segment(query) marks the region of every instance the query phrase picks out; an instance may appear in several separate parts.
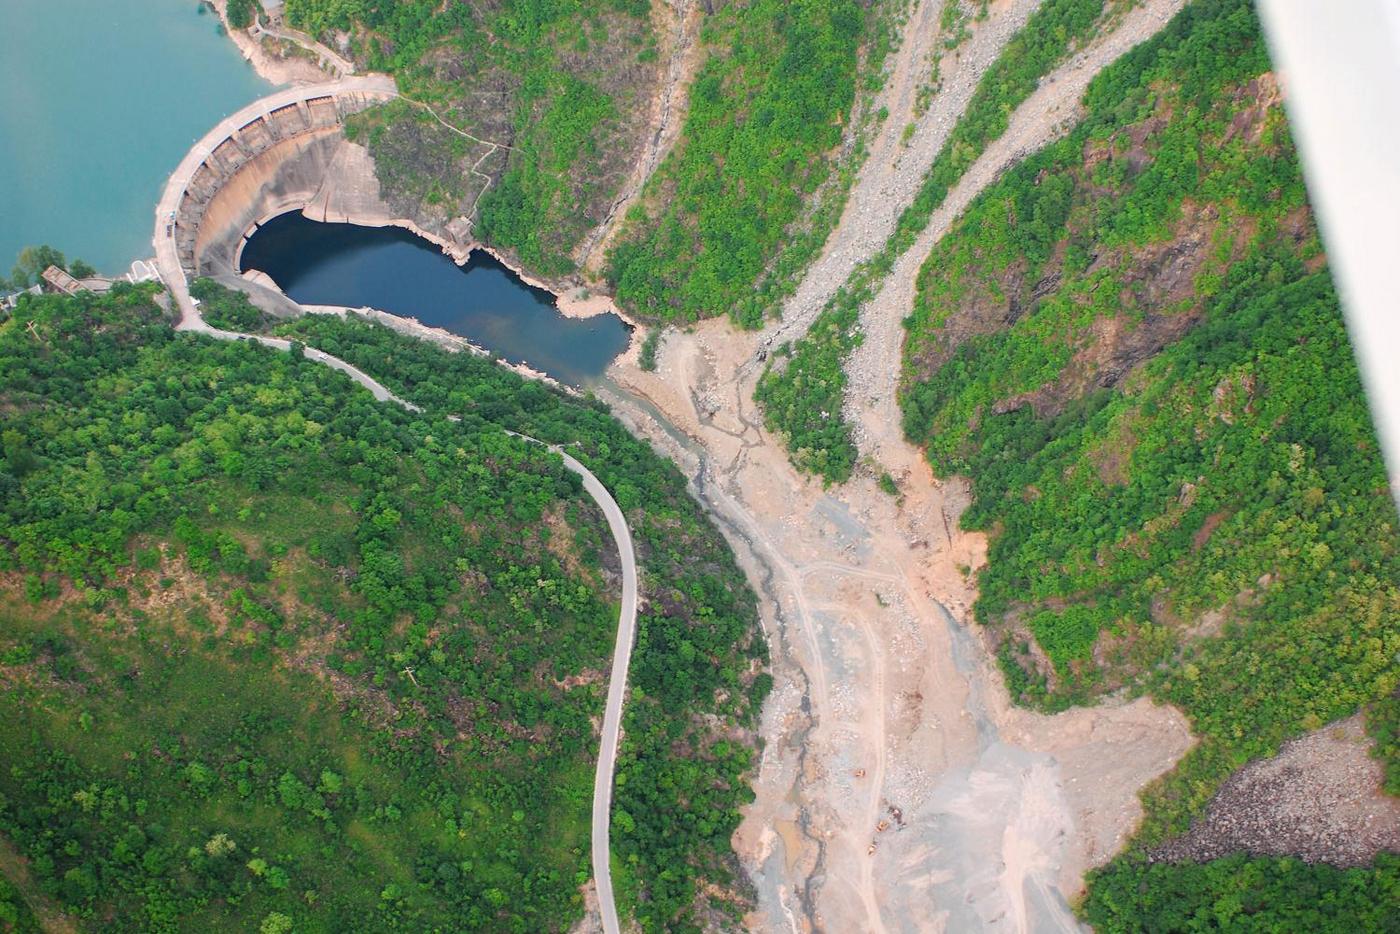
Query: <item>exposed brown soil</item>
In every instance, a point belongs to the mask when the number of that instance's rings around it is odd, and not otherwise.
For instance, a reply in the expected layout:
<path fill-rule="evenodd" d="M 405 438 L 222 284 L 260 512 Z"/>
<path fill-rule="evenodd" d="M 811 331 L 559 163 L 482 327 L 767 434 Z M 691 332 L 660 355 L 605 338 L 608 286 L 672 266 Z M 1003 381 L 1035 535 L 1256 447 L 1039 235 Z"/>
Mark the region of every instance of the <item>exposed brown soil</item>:
<path fill-rule="evenodd" d="M 1229 515 L 1227 511 L 1221 510 L 1208 515 L 1192 538 L 1192 551 L 1199 551 L 1206 543 L 1214 532 Z"/>
<path fill-rule="evenodd" d="M 270 37 L 254 38 L 248 31 L 229 28 L 227 17 L 227 0 L 203 0 L 214 8 L 231 39 L 260 76 L 275 85 L 294 84 L 315 84 L 332 79 L 334 75 L 325 72 L 308 56 L 297 54 L 297 49 L 290 43 Z"/>
<path fill-rule="evenodd" d="M 1137 443 L 1132 418 L 1123 418 L 1118 421 L 1114 434 L 1104 440 L 1100 446 L 1087 452 L 1086 456 L 1101 481 L 1106 485 L 1117 486 L 1127 485 L 1129 478 L 1128 470 L 1133 452 Z"/>
<path fill-rule="evenodd" d="M 564 516 L 565 508 L 562 503 L 556 503 L 547 509 L 541 519 L 541 525 L 548 533 L 545 546 L 548 552 L 558 559 L 570 578 L 587 579 L 592 575 L 584 566 L 577 552 L 573 531 L 568 525 Z"/>

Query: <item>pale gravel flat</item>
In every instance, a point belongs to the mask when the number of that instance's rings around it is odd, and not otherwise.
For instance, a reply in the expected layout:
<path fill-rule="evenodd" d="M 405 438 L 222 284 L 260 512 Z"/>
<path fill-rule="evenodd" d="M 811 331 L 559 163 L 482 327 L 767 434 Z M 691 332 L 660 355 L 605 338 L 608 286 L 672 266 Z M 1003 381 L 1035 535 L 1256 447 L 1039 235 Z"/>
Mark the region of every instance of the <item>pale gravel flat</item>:
<path fill-rule="evenodd" d="M 814 318 L 861 261 L 878 252 L 892 233 L 900 214 L 916 195 L 931 164 L 967 106 L 982 75 L 1035 10 L 1041 0 L 1000 0 L 990 6 L 987 20 L 972 24 L 971 34 L 956 50 L 942 54 L 941 87 L 923 116 L 915 121 L 914 110 L 919 89 L 928 82 L 940 37 L 938 26 L 942 4 L 937 0 L 917 4 L 904 30 L 904 38 L 876 105 L 889 109 L 889 116 L 870 145 L 870 153 L 854 183 L 837 228 L 827 242 L 820 257 L 808 268 L 794 293 L 783 305 L 780 319 L 765 329 L 762 347 L 798 339 L 809 328 Z M 907 123 L 916 121 L 916 130 L 906 145 L 901 138 Z"/>
<path fill-rule="evenodd" d="M 1066 133 L 1082 117 L 1080 100 L 1091 79 L 1104 68 L 1163 28 L 1185 5 L 1186 0 L 1145 0 L 1122 17 L 1114 30 L 1101 36 L 1054 71 L 1013 113 L 1007 131 L 992 143 L 948 194 L 912 247 L 899 258 L 877 295 L 860 310 L 859 326 L 864 339 L 847 360 L 847 390 L 843 415 L 853 427 L 859 452 L 881 461 L 893 458 L 889 449 L 905 445 L 896 395 L 902 364 L 903 319 L 912 312 L 917 274 L 932 249 L 976 196 L 1016 162 Z"/>

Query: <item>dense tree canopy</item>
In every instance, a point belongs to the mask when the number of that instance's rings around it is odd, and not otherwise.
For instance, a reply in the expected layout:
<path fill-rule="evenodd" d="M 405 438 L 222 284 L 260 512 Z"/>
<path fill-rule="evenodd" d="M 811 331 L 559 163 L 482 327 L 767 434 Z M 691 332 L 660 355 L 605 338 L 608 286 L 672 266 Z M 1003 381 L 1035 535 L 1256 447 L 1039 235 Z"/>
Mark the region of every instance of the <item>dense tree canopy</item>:
<path fill-rule="evenodd" d="M 1091 893 L 1084 907 L 1084 916 L 1100 934 L 1173 934 L 1180 932 L 1223 931 L 1254 932 L 1306 931 L 1322 932 L 1393 931 L 1397 929 L 1395 906 L 1400 903 L 1400 856 L 1381 855 L 1374 866 L 1344 870 L 1325 865 L 1310 865 L 1289 858 L 1250 859 L 1241 855 L 1198 865 L 1144 864 L 1122 861 L 1091 874 Z"/>
<path fill-rule="evenodd" d="M 1101 73 L 1086 94 L 1087 119 L 1069 137 L 1024 161 L 979 197 L 924 263 L 908 335 L 903 405 L 907 435 L 925 446 L 936 471 L 970 475 L 976 496 L 962 523 L 992 536 L 987 566 L 978 575 L 977 619 L 992 628 L 1010 688 L 1019 701 L 1056 709 L 1124 688 L 1173 702 L 1187 714 L 1200 741 L 1173 772 L 1148 789 L 1139 847 L 1185 829 L 1228 775 L 1249 759 L 1272 754 L 1283 740 L 1370 705 L 1387 724 L 1400 672 L 1400 534 L 1365 400 L 1254 14 L 1245 0 L 1197 0 L 1162 33 Z M 1240 912 L 1227 891 L 1232 866 L 1174 867 L 1124 859 L 1091 883 L 1089 915 L 1114 930 L 1190 929 L 1162 919 L 1196 911 L 1203 930 Z M 1252 863 L 1239 870 L 1276 884 L 1322 886 L 1344 905 L 1393 890 L 1393 865 L 1346 876 L 1297 865 Z M 1298 899 L 1280 899 L 1272 914 L 1248 903 L 1258 930 L 1344 916 Z M 1123 892 L 1154 893 L 1164 886 L 1177 901 L 1128 905 Z M 1382 755 L 1395 755 L 1384 725 Z"/>
<path fill-rule="evenodd" d="M 298 335 L 346 351 L 425 405 L 423 415 L 378 403 L 336 371 L 256 345 L 175 334 L 144 288 L 120 286 L 107 296 L 28 298 L 0 329 L 0 404 L 7 410 L 0 475 L 0 741 L 0 832 L 27 856 L 42 894 L 90 925 L 111 929 L 238 929 L 290 919 L 296 930 L 475 929 L 532 931 L 566 929 L 582 911 L 578 886 L 588 878 L 588 820 L 601 693 L 616 624 L 617 558 L 601 517 L 554 455 L 504 433 L 507 426 L 576 447 L 629 513 L 642 557 L 644 599 L 616 800 L 615 846 L 625 895 L 650 930 L 677 926 L 705 900 L 700 885 L 732 883 L 728 844 L 752 748 L 719 733 L 750 721 L 763 689 L 752 663 L 762 655 L 752 598 L 720 537 L 685 493 L 681 476 L 597 407 L 579 403 L 469 354 L 458 357 L 356 322 L 304 321 Z M 207 301 L 234 306 L 209 283 Z"/>

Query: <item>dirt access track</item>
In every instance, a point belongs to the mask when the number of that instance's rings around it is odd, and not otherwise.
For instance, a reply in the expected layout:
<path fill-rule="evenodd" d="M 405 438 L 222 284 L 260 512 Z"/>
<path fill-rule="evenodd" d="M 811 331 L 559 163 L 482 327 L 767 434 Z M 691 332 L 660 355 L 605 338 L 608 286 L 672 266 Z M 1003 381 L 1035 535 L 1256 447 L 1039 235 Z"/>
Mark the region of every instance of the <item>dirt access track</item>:
<path fill-rule="evenodd" d="M 776 323 L 761 333 L 740 332 L 720 318 L 663 338 L 656 373 L 642 372 L 631 354 L 613 366 L 604 396 L 629 425 L 676 459 L 725 531 L 761 598 L 776 685 L 763 717 L 764 750 L 752 803 L 733 841 L 760 893 L 749 927 L 767 931 L 1078 930 L 1066 903 L 1080 891 L 1083 870 L 1112 856 L 1141 817 L 1137 790 L 1174 764 L 1193 742 L 1182 715 L 1144 700 L 1044 716 L 1011 707 L 996 668 L 968 624 L 976 571 L 985 561 L 984 537 L 960 531 L 957 522 L 969 499 L 965 482 L 935 480 L 921 456 L 900 435 L 891 377 L 863 390 L 860 409 L 885 413 L 861 445 L 879 464 L 842 487 L 828 489 L 792 470 L 781 442 L 764 430 L 752 396 L 761 348 L 799 336 L 855 264 L 879 249 L 962 110 L 982 73 L 1036 6 L 1035 0 L 997 0 L 958 51 L 942 60 L 943 85 L 924 117 L 913 117 L 914 101 L 936 43 L 940 0 L 915 2 L 879 102 L 890 109 L 833 236 Z M 1013 140 L 993 146 L 949 195 L 949 204 L 964 205 L 1016 155 L 1045 144 L 1069 124 L 1089 76 L 1167 23 L 1184 0 L 1145 0 L 1062 67 L 1012 119 Z M 862 325 L 892 329 L 911 311 L 909 288 L 889 288 L 863 311 Z M 896 476 L 900 497 L 880 492 L 874 480 L 882 468 Z M 930 234 L 908 260 L 916 270 L 938 234 Z M 917 123 L 911 146 L 898 141 L 907 122 Z M 898 372 L 898 339 L 882 364 Z"/>

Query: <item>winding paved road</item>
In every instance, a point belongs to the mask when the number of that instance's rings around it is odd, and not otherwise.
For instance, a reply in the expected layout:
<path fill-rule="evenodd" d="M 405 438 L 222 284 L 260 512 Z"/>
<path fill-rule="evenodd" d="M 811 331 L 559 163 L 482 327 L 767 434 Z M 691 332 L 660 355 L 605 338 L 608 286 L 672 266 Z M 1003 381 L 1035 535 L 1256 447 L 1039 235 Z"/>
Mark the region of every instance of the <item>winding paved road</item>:
<path fill-rule="evenodd" d="M 586 467 L 556 446 L 550 448 L 560 454 L 566 467 L 582 477 L 585 490 L 603 510 L 620 555 L 623 574 L 623 592 L 595 779 L 592 820 L 592 860 L 604 931 L 608 934 L 619 934 L 620 930 L 610 875 L 610 852 L 609 837 L 612 789 L 630 656 L 635 634 L 638 593 L 638 580 L 632 539 L 622 511 L 608 491 Z"/>
<path fill-rule="evenodd" d="M 633 543 L 628 525 L 620 508 L 606 488 L 587 468 L 557 445 L 545 445 L 561 457 L 566 468 L 581 476 L 585 490 L 603 511 L 619 553 L 623 574 L 623 592 L 601 737 L 600 751 L 595 776 L 592 818 L 592 861 L 605 934 L 621 934 L 610 874 L 610 818 L 613 781 L 631 651 L 635 636 L 638 590 L 638 581 Z M 539 444 L 547 444 L 529 436 L 507 430 L 508 434 Z"/>
<path fill-rule="evenodd" d="M 584 489 L 603 512 L 619 554 L 623 577 L 623 589 L 598 756 L 592 810 L 591 855 L 604 931 L 608 934 L 621 934 L 610 874 L 610 821 L 612 790 L 631 653 L 634 644 L 638 602 L 638 577 L 632 537 L 623 512 L 602 482 L 584 465 L 560 447 L 508 429 L 507 434 L 543 446 L 560 456 L 565 467 L 581 477 Z M 304 347 L 304 356 L 347 374 L 353 380 L 370 391 L 377 400 L 391 402 L 418 413 L 422 408 L 398 396 L 363 371 L 341 359 L 312 347 Z M 291 340 L 217 329 L 204 322 L 192 304 L 187 318 L 182 317 L 179 329 L 204 334 L 222 340 L 249 340 L 283 351 L 291 351 Z"/>
<path fill-rule="evenodd" d="M 632 537 L 623 513 L 611 494 L 589 469 L 559 447 L 516 432 L 507 433 L 544 446 L 560 456 L 565 467 L 582 478 L 584 489 L 602 510 L 618 550 L 623 574 L 623 591 L 596 772 L 592 816 L 592 862 L 605 934 L 621 934 L 610 874 L 609 836 L 612 789 L 631 651 L 635 637 L 638 596 L 638 578 Z M 397 95 L 392 78 L 378 75 L 346 77 L 337 81 L 285 90 L 264 98 L 229 116 L 194 145 L 168 182 L 156 210 L 154 240 L 157 269 L 179 313 L 177 330 L 201 333 L 222 340 L 250 340 L 281 351 L 291 351 L 291 340 L 222 330 L 205 323 L 190 293 L 186 274 L 179 261 L 175 238 L 165 233 L 169 217 L 176 211 L 192 176 L 211 151 L 232 134 L 258 116 L 299 100 L 353 92 L 388 98 Z M 376 400 L 392 402 L 417 413 L 423 409 L 400 397 L 365 372 L 339 358 L 312 347 L 304 347 L 305 357 L 340 371 L 371 392 Z"/>

